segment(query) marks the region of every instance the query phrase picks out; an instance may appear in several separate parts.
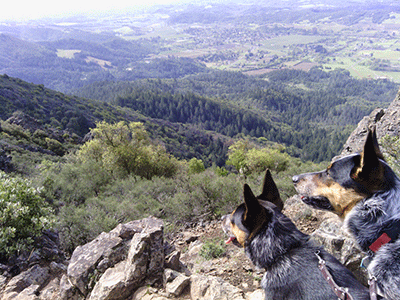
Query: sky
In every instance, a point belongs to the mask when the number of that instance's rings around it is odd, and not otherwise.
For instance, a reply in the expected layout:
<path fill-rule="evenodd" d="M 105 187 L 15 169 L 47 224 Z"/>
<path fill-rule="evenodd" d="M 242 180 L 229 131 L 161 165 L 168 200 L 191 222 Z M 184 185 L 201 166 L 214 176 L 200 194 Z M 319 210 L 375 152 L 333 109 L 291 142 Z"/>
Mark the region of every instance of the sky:
<path fill-rule="evenodd" d="M 81 13 L 89 13 L 95 11 L 107 11 L 118 10 L 129 7 L 142 7 L 151 6 L 155 4 L 167 4 L 185 2 L 185 0 L 104 0 L 99 0 L 95 1 L 91 0 L 63 0 L 59 1 L 55 0 L 5 0 L 0 11 L 0 20 L 14 20 L 25 21 L 33 19 L 39 19 L 45 17 L 58 17 L 71 15 Z"/>

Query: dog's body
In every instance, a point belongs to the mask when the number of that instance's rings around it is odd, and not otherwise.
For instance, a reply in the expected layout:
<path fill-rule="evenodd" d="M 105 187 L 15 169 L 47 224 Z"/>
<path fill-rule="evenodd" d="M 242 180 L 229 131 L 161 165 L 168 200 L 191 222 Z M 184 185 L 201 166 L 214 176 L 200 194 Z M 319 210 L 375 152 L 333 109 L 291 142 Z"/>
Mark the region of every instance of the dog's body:
<path fill-rule="evenodd" d="M 338 286 L 346 288 L 354 300 L 361 299 L 369 299 L 368 289 L 359 283 L 352 274 L 342 264 L 320 247 L 313 244 L 308 235 L 300 232 L 287 216 L 281 213 L 283 203 L 279 197 L 279 193 L 268 170 L 264 179 L 263 193 L 256 198 L 248 185 L 244 185 L 244 202 L 230 215 L 224 216 L 222 224 L 223 230 L 231 236 L 228 242 L 233 241 L 236 245 L 244 247 L 245 252 L 255 266 L 266 269 L 261 284 L 265 292 L 265 299 L 314 300 L 339 299 L 324 277 L 318 267 L 320 260 L 324 260 L 331 275 Z"/>
<path fill-rule="evenodd" d="M 343 218 L 348 229 L 354 236 L 361 249 L 369 253 L 373 259 L 368 268 L 369 274 L 376 278 L 379 288 L 388 299 L 400 299 L 400 180 L 386 163 L 379 149 L 374 130 L 368 132 L 363 153 L 349 155 L 335 161 L 325 170 L 320 172 L 297 175 L 292 178 L 297 191 L 301 196 L 304 202 L 316 208 L 333 211 Z"/>

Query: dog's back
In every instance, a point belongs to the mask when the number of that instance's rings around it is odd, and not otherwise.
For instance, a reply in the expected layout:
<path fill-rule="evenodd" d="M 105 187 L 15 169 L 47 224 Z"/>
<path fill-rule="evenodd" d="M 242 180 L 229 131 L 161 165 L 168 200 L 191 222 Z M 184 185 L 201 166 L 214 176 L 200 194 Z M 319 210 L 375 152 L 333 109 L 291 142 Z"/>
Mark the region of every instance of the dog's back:
<path fill-rule="evenodd" d="M 352 273 L 347 269 L 336 259 L 321 247 L 317 246 L 310 240 L 309 236 L 302 233 L 296 227 L 286 216 L 276 210 L 269 225 L 262 228 L 245 249 L 246 253 L 251 259 L 253 263 L 259 267 L 265 268 L 266 272 L 262 281 L 262 286 L 266 294 L 266 299 L 305 299 L 309 300 L 326 299 L 338 299 L 332 288 L 322 274 L 318 266 L 322 259 L 337 285 L 343 288 L 347 288 L 350 295 L 355 299 L 370 299 L 368 290 L 360 283 L 356 279 Z"/>

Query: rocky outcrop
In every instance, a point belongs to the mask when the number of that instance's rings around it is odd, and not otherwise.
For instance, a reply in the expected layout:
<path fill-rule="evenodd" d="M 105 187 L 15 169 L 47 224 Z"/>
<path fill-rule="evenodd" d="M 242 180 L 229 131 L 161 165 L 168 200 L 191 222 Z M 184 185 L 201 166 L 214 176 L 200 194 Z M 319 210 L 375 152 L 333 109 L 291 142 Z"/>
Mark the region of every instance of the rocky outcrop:
<path fill-rule="evenodd" d="M 188 267 L 181 261 L 181 252 L 164 242 L 163 227 L 163 221 L 152 216 L 144 219 L 118 225 L 115 229 L 107 233 L 102 233 L 95 239 L 87 244 L 77 247 L 73 253 L 69 261 L 63 260 L 55 248 L 50 246 L 49 237 L 44 236 L 41 240 L 42 248 L 49 248 L 32 255 L 42 258 L 33 260 L 28 259 L 28 265 L 20 265 L 20 269 L 30 266 L 15 276 L 5 272 L 9 276 L 0 275 L 0 300 L 7 299 L 48 300 L 58 299 L 65 300 L 117 300 L 134 299 L 165 300 L 181 298 L 186 299 L 262 299 L 263 292 L 258 290 L 247 294 L 239 288 L 216 276 L 208 276 L 201 274 L 192 274 Z M 198 255 L 202 243 L 192 236 L 191 238 L 185 237 L 184 241 L 189 247 L 186 255 Z"/>
<path fill-rule="evenodd" d="M 375 109 L 370 115 L 363 118 L 358 124 L 356 128 L 349 137 L 344 145 L 340 156 L 362 151 L 363 143 L 365 139 L 367 133 L 367 129 L 372 126 L 375 126 L 378 140 L 387 135 L 394 136 L 400 136 L 400 90 L 399 92 L 394 100 L 387 109 L 383 109 L 379 108 Z"/>
<path fill-rule="evenodd" d="M 76 249 L 72 255 L 65 278 L 70 284 L 61 289 L 62 299 L 68 300 L 71 295 L 80 295 L 87 299 L 125 299 L 139 287 L 143 285 L 155 285 L 162 286 L 163 282 L 164 261 L 163 244 L 163 221 L 150 217 L 145 219 L 118 225 L 115 229 L 107 233 L 102 233 L 93 241 Z"/>

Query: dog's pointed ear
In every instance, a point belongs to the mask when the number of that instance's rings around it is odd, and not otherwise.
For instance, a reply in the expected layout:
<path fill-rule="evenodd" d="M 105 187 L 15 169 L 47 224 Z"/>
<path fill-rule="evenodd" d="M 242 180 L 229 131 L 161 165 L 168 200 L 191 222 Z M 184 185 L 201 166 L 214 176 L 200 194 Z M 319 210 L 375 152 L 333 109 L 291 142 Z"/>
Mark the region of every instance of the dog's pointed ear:
<path fill-rule="evenodd" d="M 380 150 L 379 145 L 376 134 L 376 127 L 374 126 L 373 128 L 369 130 L 369 133 L 371 133 L 371 137 L 370 138 L 374 148 L 375 153 L 378 158 L 382 160 L 385 160 L 383 155 L 381 151 Z"/>
<path fill-rule="evenodd" d="M 262 208 L 258 200 L 253 193 L 249 185 L 245 184 L 244 185 L 244 199 L 246 210 L 245 216 L 246 215 L 252 215 L 253 216 L 257 214 L 257 212 L 260 212 L 261 208 Z"/>
<path fill-rule="evenodd" d="M 270 221 L 272 217 L 273 213 L 272 211 L 267 212 L 267 209 L 263 207 L 253 193 L 249 186 L 246 183 L 244 186 L 244 200 L 246 209 L 243 218 L 242 222 L 248 229 L 250 233 L 249 238 L 250 240 L 254 235 L 265 223 Z"/>
<path fill-rule="evenodd" d="M 269 169 L 267 169 L 265 175 L 263 184 L 262 189 L 262 194 L 257 197 L 258 199 L 268 201 L 276 205 L 280 212 L 282 210 L 284 206 L 284 205 L 279 193 L 278 189 L 272 177 L 271 173 Z"/>
<path fill-rule="evenodd" d="M 381 164 L 380 159 L 384 160 L 383 156 L 379 148 L 378 142 L 376 136 L 375 128 L 371 129 L 373 130 L 369 130 L 364 144 L 364 149 L 362 153 L 358 164 L 353 170 L 351 177 L 356 180 L 368 181 L 372 179 L 374 181 L 378 180 L 381 174 Z"/>

